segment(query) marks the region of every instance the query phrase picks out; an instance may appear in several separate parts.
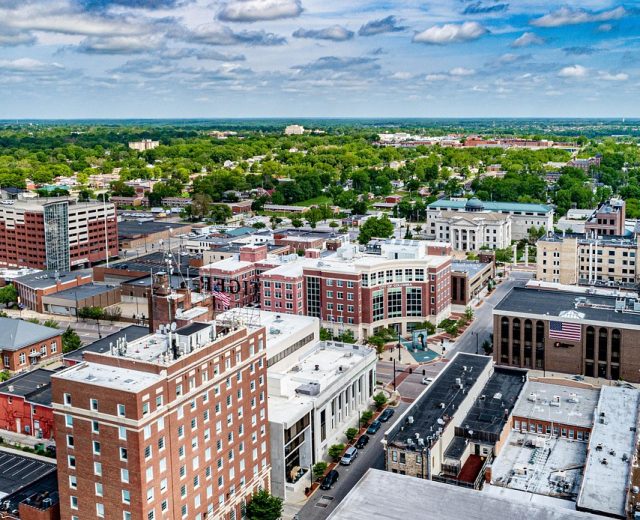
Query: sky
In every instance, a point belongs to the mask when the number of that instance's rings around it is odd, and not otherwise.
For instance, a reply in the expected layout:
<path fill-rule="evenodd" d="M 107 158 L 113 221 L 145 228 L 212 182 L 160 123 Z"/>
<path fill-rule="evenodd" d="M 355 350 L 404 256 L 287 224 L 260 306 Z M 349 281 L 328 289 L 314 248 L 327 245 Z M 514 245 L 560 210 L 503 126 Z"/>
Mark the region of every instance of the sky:
<path fill-rule="evenodd" d="M 574 0 L 303 0 L 0 0 L 0 119 L 37 118 L 400 117 L 639 117 L 640 113 L 640 1 Z"/>

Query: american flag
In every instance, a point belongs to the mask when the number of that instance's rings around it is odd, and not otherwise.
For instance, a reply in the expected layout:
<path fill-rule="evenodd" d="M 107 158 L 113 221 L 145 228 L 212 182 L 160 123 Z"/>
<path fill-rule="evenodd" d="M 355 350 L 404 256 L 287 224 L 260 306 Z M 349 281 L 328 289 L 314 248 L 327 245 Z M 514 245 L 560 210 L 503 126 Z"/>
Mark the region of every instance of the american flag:
<path fill-rule="evenodd" d="M 220 291 L 219 291 L 217 287 L 213 287 L 213 297 L 220 302 L 221 302 L 224 308 L 229 308 L 229 307 L 231 303 L 231 298 L 226 294 Z"/>
<path fill-rule="evenodd" d="M 563 340 L 580 341 L 581 337 L 581 324 L 556 321 L 550 321 L 549 330 L 549 337 L 551 338 Z"/>

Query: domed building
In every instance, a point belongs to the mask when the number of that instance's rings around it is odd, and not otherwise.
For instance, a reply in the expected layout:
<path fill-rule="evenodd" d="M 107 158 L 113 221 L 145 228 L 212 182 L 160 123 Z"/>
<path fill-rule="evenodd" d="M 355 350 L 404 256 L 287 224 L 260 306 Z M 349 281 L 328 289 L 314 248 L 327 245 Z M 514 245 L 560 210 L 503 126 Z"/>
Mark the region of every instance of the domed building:
<path fill-rule="evenodd" d="M 477 198 L 471 198 L 466 202 L 465 207 L 465 211 L 468 212 L 477 212 L 482 211 L 484 210 L 484 206 L 483 202 L 479 199 Z"/>

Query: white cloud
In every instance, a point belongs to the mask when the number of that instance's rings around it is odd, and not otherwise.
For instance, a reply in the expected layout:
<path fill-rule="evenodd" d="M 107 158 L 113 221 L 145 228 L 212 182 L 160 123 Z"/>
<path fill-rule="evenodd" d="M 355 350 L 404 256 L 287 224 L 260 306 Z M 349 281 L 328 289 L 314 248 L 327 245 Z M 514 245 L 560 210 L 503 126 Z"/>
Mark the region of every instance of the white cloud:
<path fill-rule="evenodd" d="M 532 45 L 541 45 L 545 43 L 545 39 L 538 36 L 532 32 L 526 32 L 522 34 L 522 35 L 512 42 L 511 47 L 524 47 Z"/>
<path fill-rule="evenodd" d="M 585 67 L 581 65 L 574 65 L 572 66 L 568 66 L 563 68 L 559 71 L 558 76 L 566 78 L 582 78 L 586 76 L 589 70 Z"/>
<path fill-rule="evenodd" d="M 252 22 L 264 20 L 272 20 L 295 17 L 299 16 L 303 11 L 300 0 L 233 0 L 223 6 L 218 14 L 218 18 L 223 21 L 240 22 Z"/>
<path fill-rule="evenodd" d="M 539 27 L 556 27 L 595 22 L 602 22 L 621 19 L 628 13 L 622 6 L 618 7 L 610 10 L 604 11 L 598 13 L 581 9 L 572 9 L 568 7 L 563 7 L 553 12 L 531 21 L 531 25 Z"/>
<path fill-rule="evenodd" d="M 447 24 L 439 26 L 433 26 L 421 32 L 416 33 L 413 38 L 413 42 L 431 44 L 445 44 L 473 40 L 477 39 L 489 32 L 485 27 L 476 22 L 466 22 L 462 24 Z"/>
<path fill-rule="evenodd" d="M 410 72 L 406 72 L 400 71 L 401 72 L 396 72 L 392 74 L 391 79 L 400 80 L 408 80 L 412 78 L 413 76 Z"/>
<path fill-rule="evenodd" d="M 450 77 L 450 76 L 446 74 L 438 73 L 432 73 L 434 74 L 429 74 L 425 76 L 425 80 L 430 82 L 435 81 L 443 81 L 451 78 Z"/>
<path fill-rule="evenodd" d="M 156 50 L 162 47 L 162 35 L 145 35 L 143 36 L 133 36 L 97 37 L 89 37 L 82 41 L 78 49 L 80 52 L 84 52 L 92 54 L 134 54 Z"/>
<path fill-rule="evenodd" d="M 37 72 L 48 72 L 56 70 L 60 70 L 64 67 L 57 63 L 48 64 L 32 58 L 18 58 L 20 59 L 8 60 L 0 60 L 0 71 L 17 72 L 28 72 L 32 73 Z"/>
<path fill-rule="evenodd" d="M 475 74 L 477 72 L 473 69 L 470 69 L 462 67 L 455 67 L 448 72 L 452 76 L 462 77 L 465 76 L 471 76 Z"/>
<path fill-rule="evenodd" d="M 349 30 L 342 26 L 338 25 L 334 25 L 329 27 L 321 29 L 304 29 L 300 28 L 291 35 L 296 38 L 305 38 L 312 39 L 336 41 L 336 42 L 349 40 L 353 38 L 354 32 Z"/>
<path fill-rule="evenodd" d="M 629 75 L 625 73 L 612 73 L 604 71 L 599 72 L 599 79 L 606 81 L 626 81 L 629 79 Z"/>
<path fill-rule="evenodd" d="M 605 32 L 603 33 L 609 32 L 613 30 L 613 25 L 608 23 L 605 23 L 598 26 L 597 31 L 600 32 Z"/>

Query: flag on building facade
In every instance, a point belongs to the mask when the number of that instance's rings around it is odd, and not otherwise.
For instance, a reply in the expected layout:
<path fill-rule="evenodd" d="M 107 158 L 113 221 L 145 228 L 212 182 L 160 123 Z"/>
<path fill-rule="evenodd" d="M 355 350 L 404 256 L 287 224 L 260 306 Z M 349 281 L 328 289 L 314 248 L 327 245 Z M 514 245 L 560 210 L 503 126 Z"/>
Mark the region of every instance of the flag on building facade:
<path fill-rule="evenodd" d="M 576 341 L 580 341 L 581 337 L 581 324 L 557 321 L 550 321 L 549 328 L 549 337 L 554 339 Z"/>

